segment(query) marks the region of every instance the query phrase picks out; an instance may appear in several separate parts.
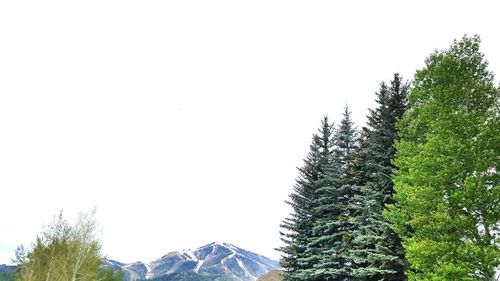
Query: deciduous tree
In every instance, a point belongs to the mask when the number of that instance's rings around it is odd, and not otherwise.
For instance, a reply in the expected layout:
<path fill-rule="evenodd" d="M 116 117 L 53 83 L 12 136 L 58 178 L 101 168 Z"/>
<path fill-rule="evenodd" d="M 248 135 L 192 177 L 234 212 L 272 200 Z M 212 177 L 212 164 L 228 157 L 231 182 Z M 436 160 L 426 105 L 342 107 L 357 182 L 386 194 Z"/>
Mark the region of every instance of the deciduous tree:
<path fill-rule="evenodd" d="M 500 158 L 500 114 L 499 107 L 500 89 L 494 85 L 494 75 L 488 69 L 482 54 L 479 50 L 480 39 L 476 36 L 455 41 L 448 50 L 435 52 L 426 61 L 426 66 L 416 73 L 413 87 L 409 96 L 410 108 L 398 125 L 401 139 L 396 145 L 397 151 L 395 163 L 399 168 L 395 177 L 395 205 L 389 205 L 387 216 L 394 224 L 394 228 L 401 237 L 411 267 L 408 273 L 409 280 L 494 280 L 494 270 L 499 264 L 500 204 L 500 179 L 498 173 Z"/>
<path fill-rule="evenodd" d="M 21 246 L 16 253 L 16 257 L 19 268 L 17 275 L 17 281 L 117 281 L 122 280 L 121 274 L 112 272 L 102 268 L 103 258 L 100 253 L 101 245 L 96 235 L 96 222 L 94 218 L 95 211 L 88 214 L 80 214 L 75 224 L 71 226 L 61 213 L 41 233 L 37 238 L 31 250 L 27 252 Z"/>

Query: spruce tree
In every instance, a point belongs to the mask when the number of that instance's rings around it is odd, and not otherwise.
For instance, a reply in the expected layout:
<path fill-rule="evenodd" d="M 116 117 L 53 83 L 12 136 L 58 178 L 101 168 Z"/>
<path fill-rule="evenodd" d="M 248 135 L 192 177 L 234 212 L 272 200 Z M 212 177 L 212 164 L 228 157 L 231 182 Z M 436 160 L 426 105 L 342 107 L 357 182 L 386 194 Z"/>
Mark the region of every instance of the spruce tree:
<path fill-rule="evenodd" d="M 351 113 L 347 105 L 344 109 L 343 115 L 339 126 L 336 132 L 335 137 L 336 153 L 337 157 L 340 161 L 341 167 L 341 172 L 344 184 L 348 184 L 351 183 L 352 176 L 349 174 L 352 170 L 353 152 L 354 154 L 358 147 L 357 141 L 358 133 L 351 117 Z"/>
<path fill-rule="evenodd" d="M 286 202 L 292 207 L 292 212 L 288 218 L 286 218 L 281 226 L 284 231 L 281 232 L 282 240 L 286 245 L 279 249 L 283 254 L 281 262 L 284 269 L 284 279 L 292 281 L 305 280 L 320 280 L 315 268 L 319 260 L 318 256 L 320 248 L 315 242 L 319 233 L 314 228 L 318 219 L 325 213 L 331 210 L 323 210 L 322 201 L 324 198 L 323 194 L 330 192 L 333 179 L 330 175 L 332 170 L 333 148 L 333 138 L 332 125 L 328 124 L 328 119 L 326 116 L 322 121 L 322 125 L 318 133 L 313 135 L 312 143 L 310 146 L 310 151 L 304 161 L 303 167 L 299 168 L 299 176 L 294 187 L 294 191 L 290 196 L 290 201 Z"/>
<path fill-rule="evenodd" d="M 352 164 L 352 154 L 357 150 L 356 137 L 358 136 L 348 108 L 346 105 L 340 124 L 333 137 L 332 144 L 330 151 L 331 155 L 324 183 L 321 188 L 316 190 L 315 222 L 314 220 L 313 236 L 309 248 L 311 253 L 310 258 L 314 260 L 313 269 L 310 270 L 312 279 L 307 280 L 327 280 L 332 281 L 349 280 L 350 276 L 349 261 L 345 258 L 348 251 L 350 238 L 350 231 L 352 231 L 352 225 L 349 220 L 355 191 L 352 189 L 350 172 Z"/>
<path fill-rule="evenodd" d="M 347 105 L 346 106 L 339 126 L 335 134 L 335 159 L 339 162 L 340 176 L 340 189 L 338 192 L 338 205 L 343 211 L 340 220 L 343 220 L 344 225 L 343 230 L 346 231 L 350 230 L 348 218 L 351 214 L 351 209 L 353 202 L 354 195 L 356 194 L 355 184 L 356 178 L 354 165 L 355 163 L 355 157 L 359 148 L 358 141 L 358 132 L 351 117 L 351 113 Z"/>
<path fill-rule="evenodd" d="M 331 129 L 328 138 L 324 138 L 325 143 L 329 138 L 329 146 L 325 151 L 324 174 L 320 186 L 316 191 L 315 198 L 313 231 L 311 241 L 308 245 L 309 257 L 313 263 L 313 267 L 307 271 L 310 278 L 309 280 L 344 280 L 348 274 L 345 268 L 345 259 L 342 254 L 344 251 L 344 226 L 345 228 L 344 212 L 342 206 L 343 199 L 342 188 L 342 162 L 336 149 L 334 136 Z"/>
<path fill-rule="evenodd" d="M 410 280 L 495 280 L 495 267 L 499 266 L 500 248 L 500 180 L 498 173 L 500 158 L 500 89 L 494 85 L 494 76 L 487 68 L 487 64 L 479 50 L 480 38 L 476 37 L 465 37 L 460 41 L 455 41 L 449 50 L 435 52 L 426 61 L 426 66 L 416 73 L 414 83 L 409 96 L 410 108 L 398 125 L 401 140 L 396 144 L 397 151 L 395 163 L 398 167 L 394 181 L 396 204 L 388 206 L 387 216 L 394 224 L 394 228 L 402 239 L 408 260 L 411 266 L 407 273 Z"/>
<path fill-rule="evenodd" d="M 396 123 L 403 115 L 407 107 L 407 98 L 408 84 L 404 83 L 399 75 L 395 74 L 390 86 L 382 83 L 376 99 L 378 106 L 370 111 L 367 124 L 360 138 L 360 149 L 356 152 L 353 167 L 353 182 L 356 186 L 353 190 L 360 190 L 355 196 L 354 210 L 350 220 L 354 224 L 352 234 L 353 238 L 349 252 L 349 259 L 352 264 L 352 275 L 358 280 L 405 280 L 404 273 L 406 263 L 399 237 L 393 232 L 388 221 L 383 217 L 384 203 L 394 203 L 393 195 L 392 173 L 393 167 L 391 163 L 395 152 L 393 146 L 394 142 L 397 138 Z"/>

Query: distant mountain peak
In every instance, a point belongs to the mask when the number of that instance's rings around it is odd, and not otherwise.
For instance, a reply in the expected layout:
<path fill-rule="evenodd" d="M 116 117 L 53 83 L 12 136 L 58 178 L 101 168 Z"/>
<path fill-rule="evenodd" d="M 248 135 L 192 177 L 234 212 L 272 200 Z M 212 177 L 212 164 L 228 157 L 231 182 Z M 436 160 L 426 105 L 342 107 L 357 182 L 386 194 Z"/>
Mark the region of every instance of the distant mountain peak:
<path fill-rule="evenodd" d="M 172 280 L 179 281 L 186 279 L 195 280 L 198 274 L 202 280 L 207 280 L 205 276 L 212 276 L 208 279 L 224 276 L 228 279 L 240 281 L 252 281 L 272 270 L 280 268 L 278 262 L 271 259 L 243 249 L 228 243 L 216 241 L 193 250 L 187 249 L 171 252 L 156 260 L 148 263 L 139 262 L 123 265 L 120 268 L 126 272 L 126 278 L 130 281 L 154 279 L 160 277 L 166 281 Z M 116 269 L 118 262 L 114 261 L 113 265 Z"/>

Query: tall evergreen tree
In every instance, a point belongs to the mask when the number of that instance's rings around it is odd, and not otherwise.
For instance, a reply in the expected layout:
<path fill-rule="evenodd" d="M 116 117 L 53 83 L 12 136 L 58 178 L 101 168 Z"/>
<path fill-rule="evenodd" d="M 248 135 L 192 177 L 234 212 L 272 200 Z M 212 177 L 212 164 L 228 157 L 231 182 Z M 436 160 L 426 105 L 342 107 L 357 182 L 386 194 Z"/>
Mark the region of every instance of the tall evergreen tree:
<path fill-rule="evenodd" d="M 355 180 L 354 158 L 357 153 L 358 147 L 358 132 L 351 117 L 351 113 L 347 105 L 346 106 L 339 126 L 335 134 L 335 159 L 339 162 L 340 168 L 340 189 L 338 193 L 339 198 L 337 204 L 343 211 L 340 220 L 343 221 L 344 226 L 342 228 L 344 232 L 350 230 L 348 219 L 351 214 L 351 209 L 356 191 L 354 184 Z"/>
<path fill-rule="evenodd" d="M 305 280 L 321 280 L 314 267 L 318 262 L 318 254 L 321 249 L 314 241 L 319 234 L 313 229 L 317 223 L 317 219 L 330 210 L 323 210 L 321 201 L 325 199 L 324 194 L 330 192 L 333 179 L 330 175 L 332 171 L 333 148 L 333 138 L 332 125 L 328 124 L 328 119 L 326 116 L 322 121 L 322 125 L 318 133 L 313 135 L 312 143 L 310 146 L 310 151 L 304 161 L 304 166 L 299 169 L 299 177 L 294 188 L 294 192 L 290 195 L 290 199 L 287 203 L 291 206 L 293 211 L 288 219 L 287 217 L 281 226 L 284 231 L 280 233 L 285 246 L 279 249 L 283 255 L 281 263 L 285 270 L 283 279 L 292 281 Z"/>
<path fill-rule="evenodd" d="M 388 206 L 387 216 L 394 224 L 394 228 L 403 240 L 403 244 L 411 267 L 408 273 L 409 280 L 495 280 L 494 272 L 500 261 L 500 178 L 498 174 L 500 158 L 500 89 L 494 85 L 494 76 L 487 68 L 487 64 L 479 50 L 480 39 L 476 37 L 465 37 L 460 41 L 455 41 L 448 51 L 434 52 L 426 61 L 426 67 L 416 72 L 414 84 L 409 96 L 410 108 L 398 126 L 401 139 L 396 145 L 397 153 L 395 163 L 399 168 L 394 179 L 396 204 Z"/>
<path fill-rule="evenodd" d="M 337 130 L 336 129 L 335 140 L 337 158 L 340 160 L 342 176 L 343 180 L 343 184 L 351 184 L 352 175 L 349 174 L 352 169 L 353 153 L 355 153 L 358 147 L 357 141 L 358 135 L 356 128 L 353 121 L 351 117 L 351 112 L 347 105 L 344 109 L 343 115 L 339 126 Z"/>
<path fill-rule="evenodd" d="M 358 280 L 405 280 L 404 271 L 406 264 L 402 247 L 399 239 L 392 230 L 388 221 L 383 217 L 384 203 L 393 203 L 392 164 L 395 152 L 393 146 L 397 136 L 395 124 L 403 115 L 407 107 L 407 98 L 408 84 L 404 83 L 399 75 L 395 74 L 390 86 L 382 83 L 376 99 L 378 106 L 370 111 L 367 124 L 360 139 L 360 149 L 356 152 L 353 168 L 355 189 L 360 191 L 355 197 L 354 211 L 351 218 L 354 228 L 352 232 L 353 239 L 349 251 L 349 258 L 352 263 L 352 275 Z"/>
<path fill-rule="evenodd" d="M 349 280 L 350 276 L 350 268 L 346 255 L 350 246 L 349 243 L 350 231 L 352 231 L 352 225 L 349 220 L 351 212 L 354 195 L 354 191 L 350 182 L 351 178 L 348 173 L 352 165 L 352 153 L 357 150 L 356 139 L 357 133 L 350 115 L 351 114 L 347 106 L 346 107 L 339 126 L 335 133 L 331 149 L 331 157 L 325 179 L 325 183 L 316 193 L 315 219 L 313 230 L 313 238 L 309 246 L 311 253 L 310 258 L 314 259 L 313 269 L 311 269 L 313 279 L 307 280 L 327 280 L 332 281 Z"/>
<path fill-rule="evenodd" d="M 308 245 L 310 258 L 313 262 L 313 267 L 308 270 L 309 276 L 309 280 L 343 280 L 348 276 L 348 272 L 345 267 L 344 248 L 345 222 L 344 218 L 345 214 L 342 204 L 344 200 L 342 192 L 342 162 L 339 156 L 339 152 L 335 143 L 334 135 L 330 134 L 329 140 L 328 156 L 325 154 L 324 176 L 320 186 L 316 191 L 315 199 L 314 214 L 315 219 L 313 225 L 312 239 Z"/>
<path fill-rule="evenodd" d="M 349 265 L 346 259 L 349 233 L 352 229 L 352 225 L 349 220 L 354 193 L 347 172 L 351 170 L 352 154 L 357 149 L 356 140 L 357 133 L 348 108 L 346 107 L 338 129 L 333 135 L 332 125 L 328 125 L 328 119 L 324 119 L 319 134 L 314 136 L 310 154 L 306 160 L 304 168 L 300 169 L 301 174 L 290 203 L 295 211 L 292 218 L 285 221 L 283 226 L 287 231 L 284 241 L 288 245 L 281 250 L 286 254 L 282 262 L 285 268 L 284 280 L 326 280 L 333 281 L 348 280 L 350 276 Z M 308 213 L 304 218 L 298 219 L 299 214 Z"/>

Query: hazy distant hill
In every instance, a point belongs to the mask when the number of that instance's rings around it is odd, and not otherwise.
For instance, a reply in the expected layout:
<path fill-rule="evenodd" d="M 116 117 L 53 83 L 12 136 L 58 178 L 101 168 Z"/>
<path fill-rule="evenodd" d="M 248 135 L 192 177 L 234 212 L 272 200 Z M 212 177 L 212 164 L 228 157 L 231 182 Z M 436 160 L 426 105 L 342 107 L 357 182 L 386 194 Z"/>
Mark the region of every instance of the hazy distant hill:
<path fill-rule="evenodd" d="M 0 281 L 10 281 L 12 280 L 12 276 L 15 270 L 15 266 L 11 266 L 2 264 L 0 266 Z"/>
<path fill-rule="evenodd" d="M 215 242 L 193 250 L 187 250 L 172 252 L 150 263 L 137 262 L 129 264 L 125 264 L 112 260 L 106 260 L 106 266 L 110 268 L 124 270 L 126 281 L 136 281 L 140 280 L 157 281 L 253 281 L 270 271 L 280 268 L 278 262 L 268 258 L 237 247 L 227 243 Z"/>

